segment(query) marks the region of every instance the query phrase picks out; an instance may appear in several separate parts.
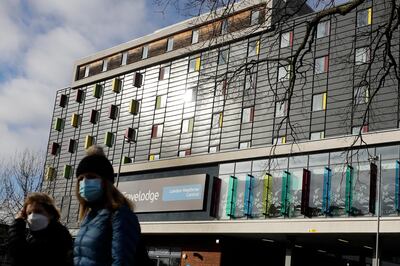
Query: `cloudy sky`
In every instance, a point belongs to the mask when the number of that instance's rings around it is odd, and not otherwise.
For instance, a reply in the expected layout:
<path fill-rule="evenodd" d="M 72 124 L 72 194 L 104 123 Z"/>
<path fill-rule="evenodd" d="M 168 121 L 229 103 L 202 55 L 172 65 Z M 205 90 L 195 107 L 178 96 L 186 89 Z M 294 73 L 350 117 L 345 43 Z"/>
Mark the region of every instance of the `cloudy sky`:
<path fill-rule="evenodd" d="M 51 121 L 51 117 L 55 94 L 58 89 L 68 86 L 71 82 L 73 62 L 78 59 L 98 51 L 145 35 L 155 30 L 183 19 L 170 11 L 163 15 L 159 12 L 160 8 L 154 5 L 152 0 L 10 0 L 0 0 L 0 148 L 0 158 L 25 148 L 38 149 L 45 149 L 47 143 Z"/>

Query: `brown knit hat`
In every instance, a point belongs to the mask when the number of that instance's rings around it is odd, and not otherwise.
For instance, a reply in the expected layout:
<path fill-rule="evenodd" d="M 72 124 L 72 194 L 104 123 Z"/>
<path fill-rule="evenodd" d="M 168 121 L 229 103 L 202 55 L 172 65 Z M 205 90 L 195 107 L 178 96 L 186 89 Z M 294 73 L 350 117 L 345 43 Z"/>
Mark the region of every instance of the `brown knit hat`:
<path fill-rule="evenodd" d="M 96 145 L 92 145 L 87 151 L 87 156 L 82 159 L 78 166 L 76 170 L 76 176 L 87 173 L 94 173 L 108 180 L 112 183 L 114 183 L 114 172 L 113 167 L 109 160 L 106 157 L 102 148 L 102 147 Z"/>

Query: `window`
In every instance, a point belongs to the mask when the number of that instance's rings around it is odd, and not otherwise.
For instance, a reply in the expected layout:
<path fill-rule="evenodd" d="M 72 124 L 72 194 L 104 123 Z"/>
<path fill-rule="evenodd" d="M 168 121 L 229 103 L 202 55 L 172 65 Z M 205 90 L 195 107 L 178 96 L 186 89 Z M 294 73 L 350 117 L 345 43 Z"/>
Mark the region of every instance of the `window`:
<path fill-rule="evenodd" d="M 287 66 L 280 66 L 278 69 L 278 81 L 282 81 L 281 82 L 289 80 L 290 76 L 291 66 L 289 65 L 285 65 Z"/>
<path fill-rule="evenodd" d="M 246 141 L 244 142 L 240 142 L 239 145 L 239 149 L 243 149 L 250 148 L 251 144 L 250 146 L 250 141 Z"/>
<path fill-rule="evenodd" d="M 168 79 L 170 75 L 170 66 L 168 65 L 169 66 L 164 66 L 160 67 L 159 75 L 159 79 L 160 81 L 163 80 Z"/>
<path fill-rule="evenodd" d="M 110 132 L 106 132 L 106 133 L 104 141 L 104 145 L 108 147 L 112 147 L 114 143 L 115 137 L 114 133 Z"/>
<path fill-rule="evenodd" d="M 135 72 L 134 75 L 133 82 L 133 86 L 137 88 L 140 88 L 142 86 L 143 78 L 143 74 L 139 73 L 140 72 Z"/>
<path fill-rule="evenodd" d="M 356 65 L 360 65 L 366 63 L 368 63 L 370 58 L 370 51 L 369 47 L 362 47 L 360 48 L 356 48 L 355 53 L 355 63 Z"/>
<path fill-rule="evenodd" d="M 55 142 L 52 143 L 51 154 L 53 155 L 57 155 L 59 152 L 60 148 L 60 144 Z"/>
<path fill-rule="evenodd" d="M 102 94 L 102 88 L 101 84 L 95 84 L 93 87 L 93 97 L 98 98 L 100 98 Z"/>
<path fill-rule="evenodd" d="M 329 59 L 328 55 L 327 56 L 321 57 L 315 59 L 315 74 L 319 74 L 324 73 L 328 71 Z"/>
<path fill-rule="evenodd" d="M 252 72 L 254 73 L 247 74 L 245 78 L 245 90 L 251 90 L 256 88 L 257 80 L 257 72 Z"/>
<path fill-rule="evenodd" d="M 286 116 L 287 112 L 287 101 L 278 101 L 280 102 L 276 102 L 275 109 L 275 117 L 281 117 Z"/>
<path fill-rule="evenodd" d="M 326 102 L 327 98 L 326 93 L 322 93 L 318 94 L 314 94 L 312 100 L 312 111 L 318 111 L 325 110 L 326 108 Z"/>
<path fill-rule="evenodd" d="M 260 13 L 260 11 L 258 10 L 252 10 L 251 15 L 251 21 L 250 25 L 255 25 L 259 23 Z"/>
<path fill-rule="evenodd" d="M 221 49 L 219 52 L 218 65 L 220 65 L 227 64 L 228 62 L 229 53 L 229 49 L 227 48 L 225 49 Z"/>
<path fill-rule="evenodd" d="M 196 99 L 196 89 L 190 88 L 191 89 L 186 89 L 186 90 L 183 96 L 183 101 L 186 103 L 190 103 L 195 101 Z"/>
<path fill-rule="evenodd" d="M 185 150 L 179 151 L 178 156 L 181 157 L 185 157 L 191 155 L 191 151 L 192 150 L 189 149 Z"/>
<path fill-rule="evenodd" d="M 118 116 L 119 109 L 118 106 L 113 104 L 113 106 L 112 104 L 109 108 L 109 118 L 113 120 L 115 120 Z"/>
<path fill-rule="evenodd" d="M 66 107 L 68 100 L 68 96 L 65 94 L 61 94 L 59 104 L 59 106 L 63 108 Z"/>
<path fill-rule="evenodd" d="M 372 23 L 372 8 L 368 8 L 370 9 L 363 10 L 358 12 L 357 15 L 357 27 L 361 27 L 369 25 Z"/>
<path fill-rule="evenodd" d="M 167 39 L 167 44 L 166 51 L 168 52 L 173 50 L 174 41 L 173 37 Z"/>
<path fill-rule="evenodd" d="M 119 93 L 121 90 L 121 86 L 122 84 L 121 79 L 117 78 L 114 78 L 112 81 L 112 91 L 115 93 Z"/>
<path fill-rule="evenodd" d="M 320 22 L 317 26 L 317 38 L 322 38 L 328 36 L 329 36 L 330 32 L 330 21 L 323 21 L 325 22 Z"/>
<path fill-rule="evenodd" d="M 132 163 L 133 160 L 131 160 L 133 159 L 127 156 L 123 156 L 122 161 L 123 164 L 127 164 Z"/>
<path fill-rule="evenodd" d="M 159 160 L 160 159 L 160 155 L 158 154 L 150 154 L 149 157 L 149 161 Z"/>
<path fill-rule="evenodd" d="M 368 103 L 369 99 L 369 93 L 368 86 L 362 86 L 354 89 L 354 103 L 355 105 Z"/>
<path fill-rule="evenodd" d="M 90 65 L 86 65 L 85 68 L 84 77 L 88 77 L 89 75 Z"/>
<path fill-rule="evenodd" d="M 94 137 L 90 135 L 87 135 L 85 139 L 85 141 L 84 148 L 87 149 L 93 145 L 94 143 Z"/>
<path fill-rule="evenodd" d="M 196 57 L 189 60 L 189 68 L 188 72 L 190 73 L 191 72 L 199 71 L 200 69 L 201 64 L 200 57 Z"/>
<path fill-rule="evenodd" d="M 219 146 L 213 146 L 209 147 L 209 153 L 215 153 L 219 151 Z"/>
<path fill-rule="evenodd" d="M 221 22 L 221 34 L 226 34 L 228 31 L 228 19 L 223 19 Z"/>
<path fill-rule="evenodd" d="M 368 125 L 363 125 L 365 126 L 356 126 L 352 127 L 352 135 L 358 135 L 360 132 L 361 130 L 361 133 L 367 133 L 368 131 Z"/>
<path fill-rule="evenodd" d="M 122 59 L 121 64 L 122 66 L 127 64 L 127 60 L 128 52 L 123 52 L 122 55 Z"/>
<path fill-rule="evenodd" d="M 157 110 L 165 107 L 166 105 L 167 99 L 167 95 L 160 95 L 156 97 L 156 104 L 155 109 Z"/>
<path fill-rule="evenodd" d="M 291 32 L 285 32 L 281 34 L 281 39 L 280 48 L 291 47 L 293 44 L 293 31 L 289 31 Z"/>
<path fill-rule="evenodd" d="M 259 54 L 260 50 L 260 40 L 254 40 L 256 41 L 252 41 L 248 43 L 248 56 L 254 56 Z"/>
<path fill-rule="evenodd" d="M 75 97 L 76 102 L 81 103 L 83 102 L 84 98 L 84 91 L 80 89 L 76 90 L 76 99 Z"/>
<path fill-rule="evenodd" d="M 107 71 L 109 59 L 108 58 L 104 58 L 106 59 L 103 59 L 102 72 L 103 72 Z"/>
<path fill-rule="evenodd" d="M 50 167 L 49 165 L 46 169 L 45 177 L 46 181 L 50 181 L 53 180 L 56 174 L 56 171 L 54 167 Z"/>
<path fill-rule="evenodd" d="M 323 139 L 324 137 L 324 131 L 320 131 L 316 132 L 311 132 L 310 136 L 310 140 L 316 140 Z"/>
<path fill-rule="evenodd" d="M 193 131 L 194 119 L 195 118 L 191 118 L 189 119 L 184 119 L 182 122 L 182 126 L 181 133 L 191 133 Z"/>
<path fill-rule="evenodd" d="M 242 123 L 244 123 L 253 122 L 254 120 L 254 107 L 246 107 L 248 108 L 243 108 L 242 113 Z"/>
<path fill-rule="evenodd" d="M 152 128 L 152 138 L 157 138 L 162 137 L 163 129 L 163 124 L 159 124 L 157 125 L 153 125 Z"/>
<path fill-rule="evenodd" d="M 91 110 L 90 119 L 90 123 L 95 124 L 98 122 L 99 118 L 99 111 L 94 109 Z"/>
<path fill-rule="evenodd" d="M 130 127 L 126 129 L 125 132 L 124 136 L 127 141 L 130 142 L 136 142 L 137 138 L 137 130 Z"/>
<path fill-rule="evenodd" d="M 137 115 L 139 111 L 139 101 L 134 99 L 133 98 L 130 102 L 129 109 L 129 113 L 131 113 L 133 115 Z"/>
<path fill-rule="evenodd" d="M 274 145 L 285 144 L 286 142 L 286 137 L 284 136 L 280 137 L 278 137 L 273 139 L 273 143 Z"/>
<path fill-rule="evenodd" d="M 221 81 L 217 81 L 216 88 L 216 93 L 217 97 L 219 95 L 226 95 L 227 91 L 228 83 L 226 79 L 225 79 Z"/>
<path fill-rule="evenodd" d="M 69 179 L 71 176 L 73 172 L 72 170 L 72 166 L 70 165 L 65 165 L 64 167 L 63 176 L 64 178 Z"/>
<path fill-rule="evenodd" d="M 198 43 L 199 41 L 199 30 L 195 29 L 197 30 L 193 30 L 192 33 L 192 44 Z"/>
<path fill-rule="evenodd" d="M 146 45 L 142 47 L 142 59 L 144 59 L 148 58 L 149 47 L 150 46 Z"/>
<path fill-rule="evenodd" d="M 61 132 L 64 126 L 64 120 L 61 118 L 56 118 L 55 123 L 54 121 L 53 129 L 57 131 Z"/>
<path fill-rule="evenodd" d="M 71 122 L 71 126 L 75 127 L 76 129 L 79 126 L 81 118 L 80 115 L 79 115 L 75 113 L 73 115 L 72 113 Z"/>
<path fill-rule="evenodd" d="M 212 117 L 212 128 L 222 128 L 223 114 L 222 112 L 218 113 L 214 113 Z"/>
<path fill-rule="evenodd" d="M 74 153 L 76 151 L 77 145 L 77 141 L 74 139 L 70 139 L 69 141 L 68 152 L 70 153 Z"/>

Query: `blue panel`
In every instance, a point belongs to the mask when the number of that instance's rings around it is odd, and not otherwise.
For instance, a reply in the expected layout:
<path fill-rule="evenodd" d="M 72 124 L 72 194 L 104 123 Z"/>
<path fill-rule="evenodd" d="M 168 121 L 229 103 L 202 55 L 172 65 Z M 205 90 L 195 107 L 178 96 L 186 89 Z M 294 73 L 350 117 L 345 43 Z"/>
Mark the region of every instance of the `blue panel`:
<path fill-rule="evenodd" d="M 250 217 L 252 216 L 253 202 L 253 193 L 254 177 L 251 175 L 247 175 L 246 178 L 245 186 L 244 209 L 244 213 L 245 215 Z"/>
<path fill-rule="evenodd" d="M 400 161 L 396 161 L 396 165 L 395 182 L 395 207 L 397 211 L 400 211 L 400 176 Z"/>
<path fill-rule="evenodd" d="M 322 210 L 324 214 L 329 214 L 330 212 L 330 208 L 331 190 L 331 180 L 332 172 L 330 168 L 326 167 L 325 168 L 324 174 L 323 191 L 323 197 Z"/>

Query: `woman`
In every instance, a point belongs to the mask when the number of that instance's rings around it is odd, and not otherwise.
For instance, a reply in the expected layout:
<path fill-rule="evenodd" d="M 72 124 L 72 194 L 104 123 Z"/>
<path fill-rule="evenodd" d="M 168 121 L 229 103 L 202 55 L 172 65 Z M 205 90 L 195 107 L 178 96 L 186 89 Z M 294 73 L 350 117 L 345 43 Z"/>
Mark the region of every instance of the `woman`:
<path fill-rule="evenodd" d="M 72 238 L 68 230 L 59 222 L 60 214 L 56 207 L 52 198 L 44 193 L 31 193 L 26 197 L 22 210 L 16 216 L 15 220 L 9 230 L 9 255 L 13 266 L 37 265 L 50 266 L 59 265 L 66 266 L 72 265 Z M 26 230 L 26 223 L 28 226 L 28 230 Z"/>
<path fill-rule="evenodd" d="M 74 246 L 74 265 L 79 266 L 120 265 L 145 265 L 140 260 L 143 256 L 144 248 L 139 242 L 141 232 L 137 217 L 132 210 L 132 205 L 114 186 L 114 173 L 112 165 L 105 156 L 101 147 L 93 146 L 88 151 L 88 155 L 82 159 L 77 168 L 76 173 L 78 180 L 76 190 L 78 199 L 80 203 L 80 214 L 81 226 L 76 238 Z"/>

